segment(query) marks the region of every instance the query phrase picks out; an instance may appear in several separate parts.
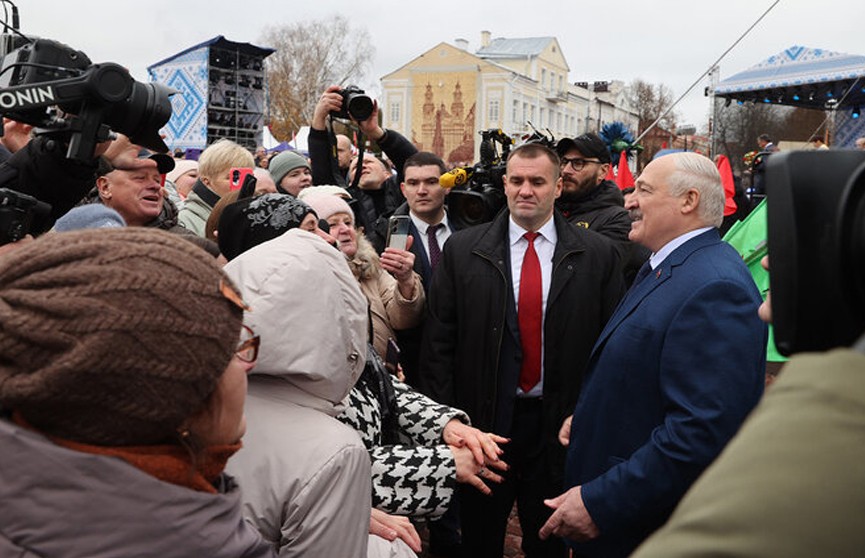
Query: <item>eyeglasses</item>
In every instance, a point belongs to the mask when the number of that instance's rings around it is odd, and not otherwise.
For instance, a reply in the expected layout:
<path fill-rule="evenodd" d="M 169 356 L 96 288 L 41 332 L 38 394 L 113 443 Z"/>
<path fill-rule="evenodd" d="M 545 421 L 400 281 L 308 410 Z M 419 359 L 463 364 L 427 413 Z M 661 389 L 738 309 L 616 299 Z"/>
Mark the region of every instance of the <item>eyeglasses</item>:
<path fill-rule="evenodd" d="M 230 283 L 221 278 L 219 284 L 219 288 L 221 295 L 243 311 L 250 311 L 250 307 L 242 300 L 241 296 Z"/>
<path fill-rule="evenodd" d="M 579 158 L 573 158 L 561 157 L 560 159 L 561 167 L 563 168 L 569 165 L 575 172 L 579 172 L 583 170 L 587 164 L 592 163 L 601 165 L 606 163 L 596 160 L 587 159 Z"/>
<path fill-rule="evenodd" d="M 236 349 L 235 353 L 238 358 L 245 362 L 252 363 L 256 361 L 257 359 L 260 343 L 260 336 L 255 334 L 251 328 L 243 324 L 242 328 L 241 339 Z"/>

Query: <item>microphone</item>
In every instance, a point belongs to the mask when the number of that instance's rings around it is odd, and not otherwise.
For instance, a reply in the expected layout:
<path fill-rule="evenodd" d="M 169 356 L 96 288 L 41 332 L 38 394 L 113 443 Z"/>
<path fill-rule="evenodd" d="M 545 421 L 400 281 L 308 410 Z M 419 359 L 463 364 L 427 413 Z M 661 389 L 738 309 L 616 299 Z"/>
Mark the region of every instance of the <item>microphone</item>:
<path fill-rule="evenodd" d="M 444 188 L 449 189 L 466 184 L 473 174 L 475 170 L 471 167 L 466 168 L 464 167 L 458 167 L 440 176 L 439 183 Z"/>

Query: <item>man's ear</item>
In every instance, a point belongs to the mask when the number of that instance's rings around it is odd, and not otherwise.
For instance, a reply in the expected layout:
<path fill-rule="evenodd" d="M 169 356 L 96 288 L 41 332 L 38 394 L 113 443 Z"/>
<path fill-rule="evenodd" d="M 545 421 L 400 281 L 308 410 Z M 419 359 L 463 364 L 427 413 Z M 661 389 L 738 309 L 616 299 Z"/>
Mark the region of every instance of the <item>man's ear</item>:
<path fill-rule="evenodd" d="M 700 198 L 700 192 L 693 187 L 685 192 L 682 198 L 682 214 L 688 214 L 696 211 L 699 206 Z"/>
<path fill-rule="evenodd" d="M 609 170 L 611 163 L 606 163 L 599 165 L 597 179 L 596 181 L 596 185 L 601 183 L 605 180 Z"/>
<path fill-rule="evenodd" d="M 107 200 L 111 198 L 110 185 L 109 179 L 104 176 L 99 176 L 96 181 L 96 184 L 99 197 L 103 200 Z"/>

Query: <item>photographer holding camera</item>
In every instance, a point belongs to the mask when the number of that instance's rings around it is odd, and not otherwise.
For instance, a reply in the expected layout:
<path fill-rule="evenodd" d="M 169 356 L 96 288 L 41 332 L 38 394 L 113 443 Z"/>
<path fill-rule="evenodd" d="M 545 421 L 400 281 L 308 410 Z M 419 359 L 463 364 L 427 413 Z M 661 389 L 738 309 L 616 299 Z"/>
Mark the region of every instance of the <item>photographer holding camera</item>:
<path fill-rule="evenodd" d="M 312 163 L 313 185 L 334 184 L 346 186 L 354 201 L 353 208 L 358 226 L 363 228 L 365 235 L 380 254 L 385 246 L 387 217 L 405 201 L 399 185 L 403 180 L 403 167 L 406 160 L 418 150 L 403 136 L 392 130 L 385 130 L 378 123 L 379 112 L 377 102 L 365 97 L 359 89 L 350 87 L 344 90 L 337 86 L 330 86 L 323 93 L 315 109 L 309 137 L 309 152 Z M 377 143 L 392 162 L 398 171 L 397 175 L 393 174 L 387 164 L 371 154 L 365 154 L 361 162 L 355 156 L 350 165 L 348 181 L 340 174 L 328 129 L 327 118 L 333 113 L 338 117 L 351 117 L 358 125 L 364 135 Z M 358 169 L 360 164 L 360 176 L 356 186 L 352 182 Z"/>

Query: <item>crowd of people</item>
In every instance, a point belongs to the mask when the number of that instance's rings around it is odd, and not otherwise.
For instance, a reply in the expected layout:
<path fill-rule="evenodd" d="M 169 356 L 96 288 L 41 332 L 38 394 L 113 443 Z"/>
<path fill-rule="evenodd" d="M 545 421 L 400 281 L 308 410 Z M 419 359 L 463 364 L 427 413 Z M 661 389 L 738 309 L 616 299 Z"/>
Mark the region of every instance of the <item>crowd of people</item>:
<path fill-rule="evenodd" d="M 626 194 L 606 178 L 613 157 L 597 134 L 519 145 L 509 153 L 502 185 L 505 203 L 493 221 L 459 230 L 439 180 L 447 164 L 379 123 L 377 107 L 357 128 L 388 157 L 355 154 L 349 138 L 331 133 L 328 115 L 342 107 L 335 85 L 322 92 L 311 123 L 309 158 L 295 151 L 253 153 L 230 140 L 218 140 L 193 161 L 148 151 L 122 136 L 98 146 L 92 161 L 69 161 L 59 146 L 10 123 L 9 158 L 0 165 L 0 185 L 51 204 L 51 212 L 31 222 L 32 235 L 0 247 L 0 437 L 6 455 L 0 462 L 0 555 L 77 556 L 81 555 L 411 557 L 423 551 L 417 525 L 427 522 L 432 556 L 502 557 L 509 517 L 515 503 L 526 557 L 628 556 L 666 522 L 691 486 L 723 451 L 763 396 L 768 332 L 757 313 L 763 299 L 741 258 L 718 234 L 729 203 L 716 163 L 697 153 L 672 153 L 649 163 Z M 389 243 L 389 223 L 393 216 L 408 220 L 406 243 Z M 664 556 L 663 540 L 684 547 L 670 528 L 641 550 Z M 712 492 L 704 486 L 681 514 L 693 514 Z M 254 180 L 237 182 L 237 168 L 253 169 Z M 760 136 L 762 150 L 777 151 L 769 137 Z"/>

